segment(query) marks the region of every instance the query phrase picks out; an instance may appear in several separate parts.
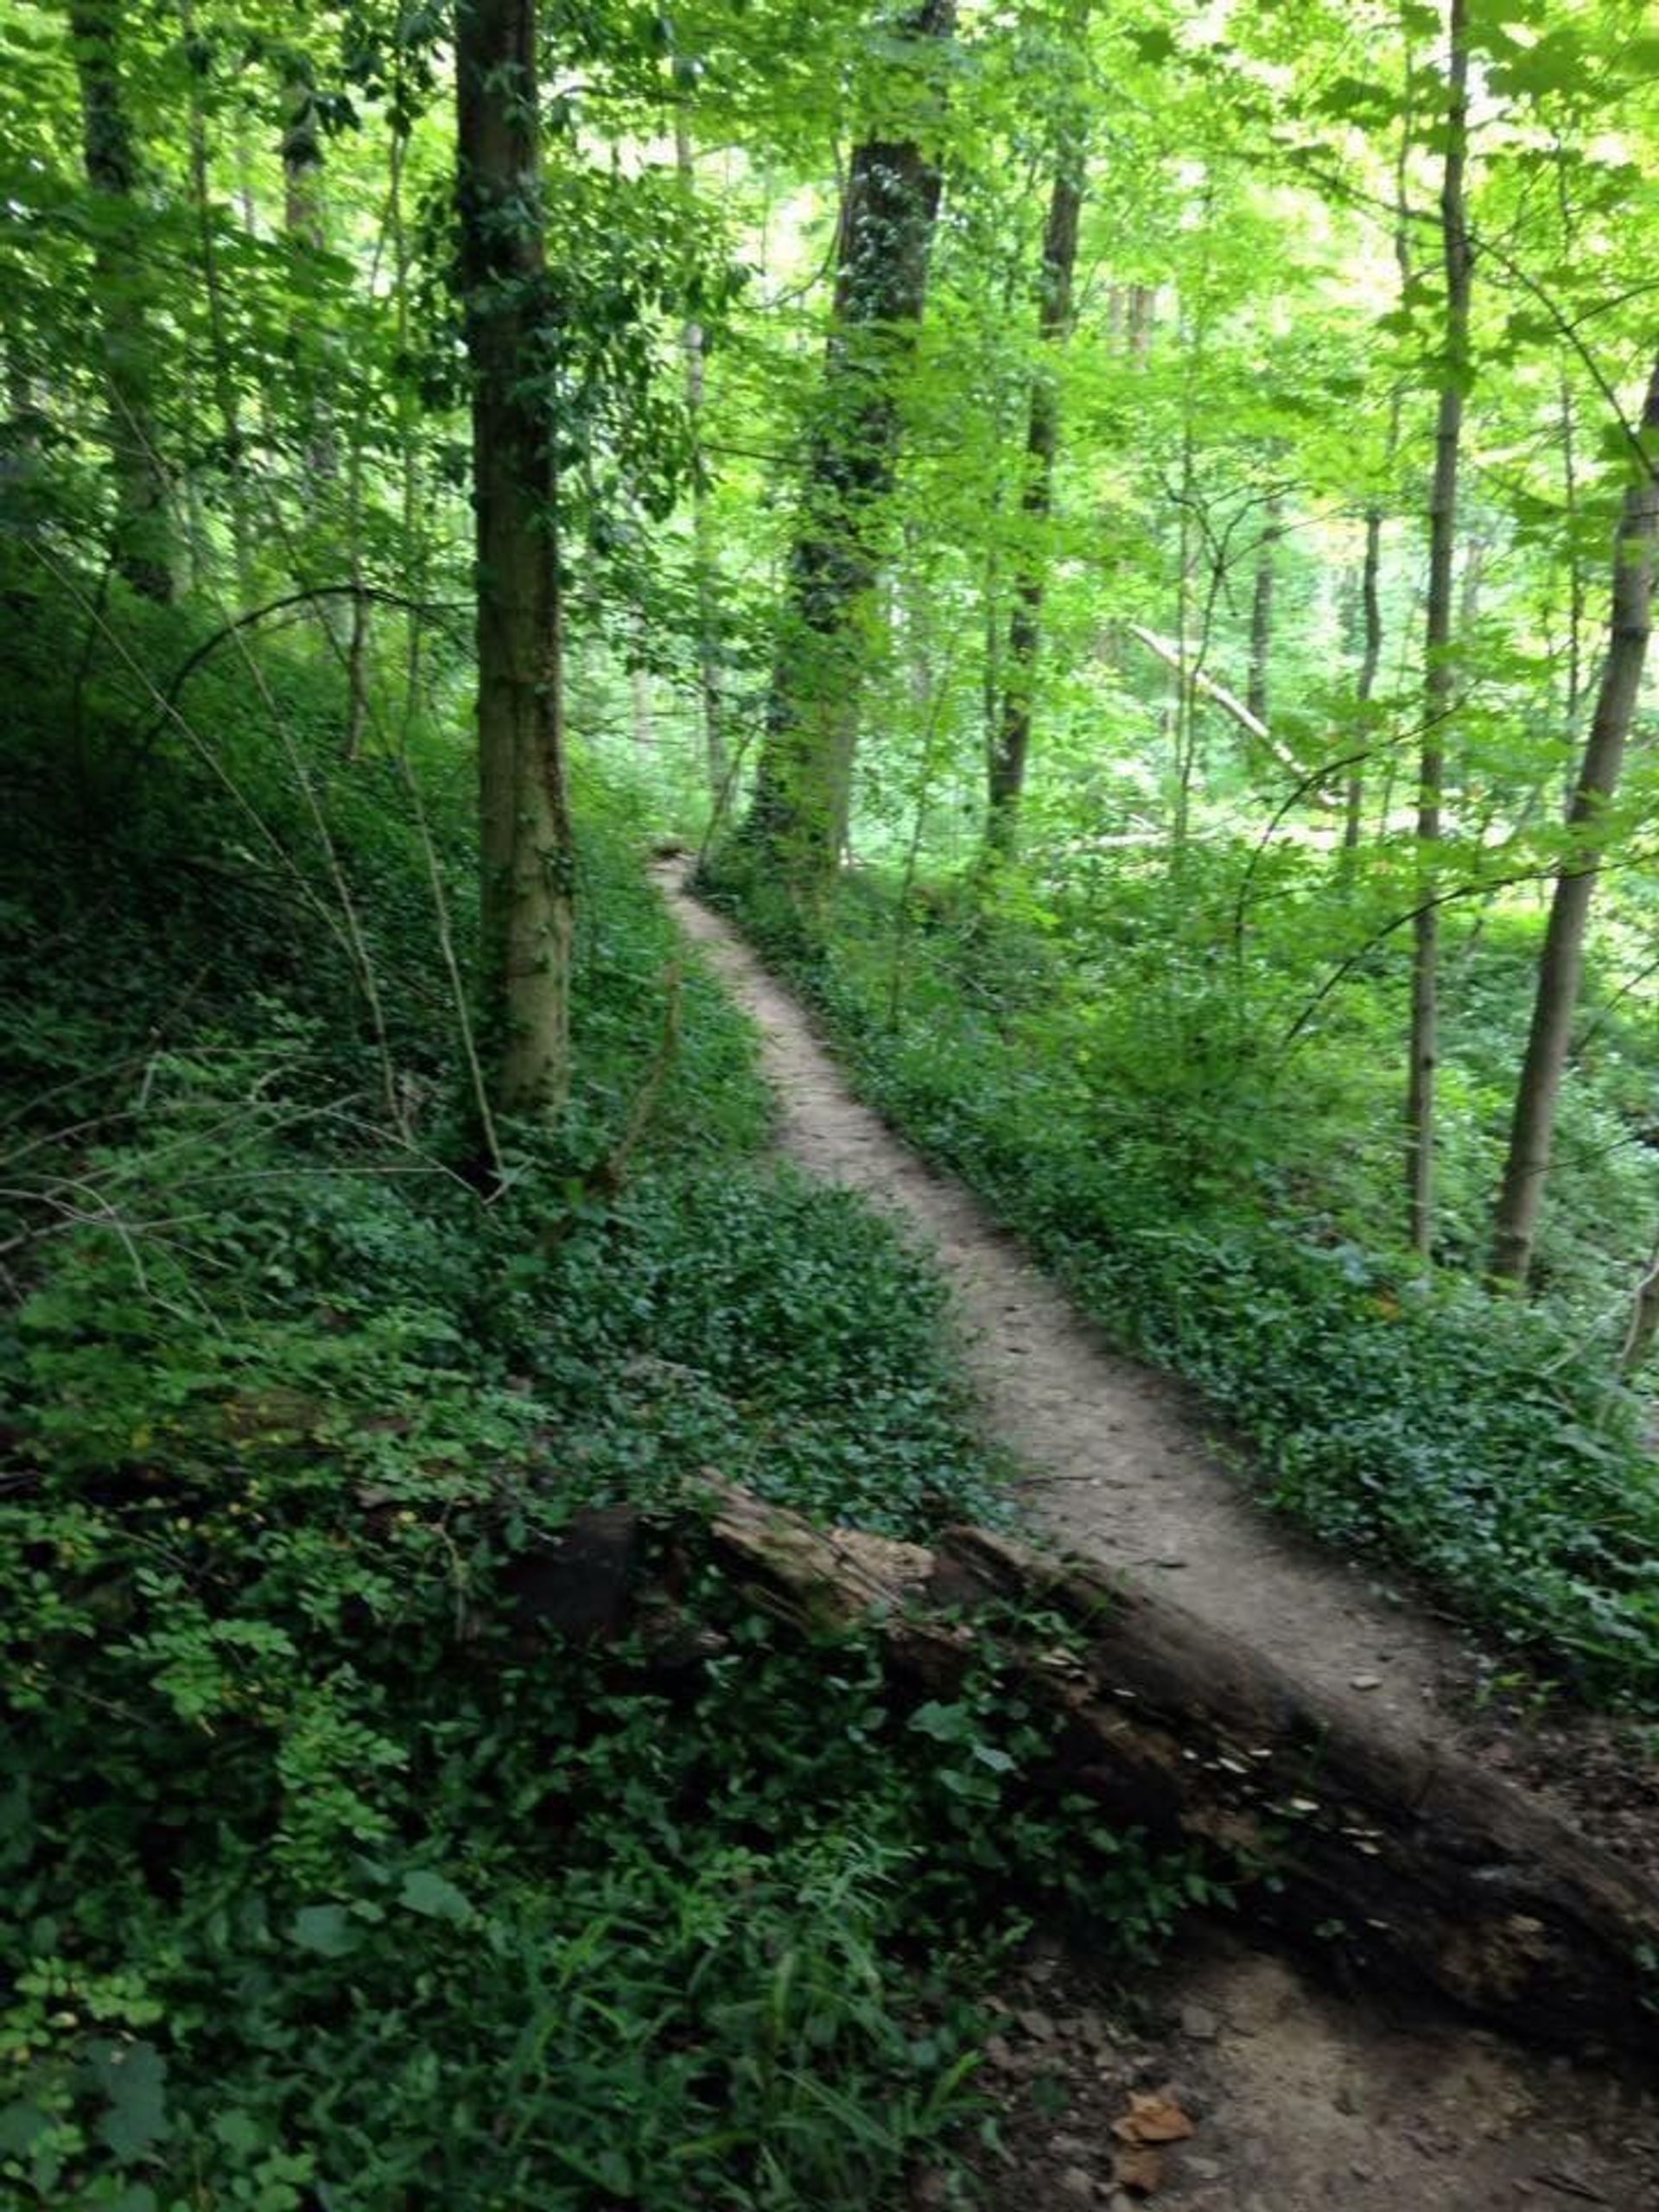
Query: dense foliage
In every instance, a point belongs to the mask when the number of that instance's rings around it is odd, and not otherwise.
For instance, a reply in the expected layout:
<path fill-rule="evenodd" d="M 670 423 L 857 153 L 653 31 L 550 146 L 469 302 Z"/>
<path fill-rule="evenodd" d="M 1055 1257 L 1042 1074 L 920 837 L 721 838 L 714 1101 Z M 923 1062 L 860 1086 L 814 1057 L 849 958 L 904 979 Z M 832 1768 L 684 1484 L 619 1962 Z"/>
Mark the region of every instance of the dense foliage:
<path fill-rule="evenodd" d="M 1168 889 L 1154 877 L 1129 907 L 1116 880 L 1109 915 L 1086 899 L 1001 912 L 900 902 L 892 886 L 862 883 L 825 958 L 794 970 L 841 1037 L 854 1078 L 895 1123 L 980 1189 L 1118 1340 L 1195 1382 L 1265 1497 L 1332 1542 L 1414 1570 L 1547 1675 L 1650 1709 L 1659 1696 L 1659 1505 L 1640 1433 L 1642 1399 L 1611 1381 L 1594 1298 L 1564 1236 L 1560 1293 L 1530 1306 L 1451 1274 L 1426 1281 L 1382 1226 L 1392 1192 L 1343 1135 L 1365 1110 L 1364 1028 L 1388 1017 L 1373 983 L 1319 1047 L 1284 1054 L 1285 1010 L 1308 982 L 1301 942 L 1310 924 L 1292 883 L 1277 883 L 1271 925 L 1236 964 L 1221 948 L 1245 854 L 1184 885 L 1177 927 L 1155 926 Z M 1465 1038 L 1467 1187 L 1477 1209 L 1496 1140 L 1478 1085 L 1507 1041 L 1478 1026 Z M 1620 1039 L 1615 1007 L 1586 1117 L 1591 1129 L 1614 1126 L 1647 1058 L 1642 1039 Z M 1499 979 L 1525 955 L 1527 938 L 1495 933 L 1484 957 Z M 1630 1203 L 1609 1163 L 1605 1205 Z"/>
<path fill-rule="evenodd" d="M 694 1504 L 709 1475 L 899 1535 L 999 1509 L 925 1262 L 857 1205 L 758 1164 L 769 1114 L 743 1024 L 677 950 L 639 870 L 646 830 L 696 835 L 707 877 L 817 995 L 873 1097 L 982 1190 L 1121 1338 L 1189 1376 L 1248 1444 L 1265 1494 L 1325 1535 L 1406 1565 L 1553 1675 L 1649 1710 L 1659 1695 L 1659 1494 L 1641 1440 L 1659 1309 L 1649 628 L 1659 524 L 1659 73 L 1645 0 L 1359 0 L 1357 5 L 695 0 L 688 10 L 364 0 L 0 0 L 0 681 L 5 690 L 0 1533 L 0 2190 L 26 2203 L 126 2209 L 869 2205 L 893 2201 L 918 2147 L 972 2113 L 970 1997 L 990 1929 L 1074 1896 L 1140 1945 L 1214 1880 L 1030 1792 L 1037 1732 L 986 1674 L 959 1703 L 897 1709 L 865 1647 L 784 1640 L 705 1575 Z M 632 1506 L 675 1618 L 595 1648 L 543 1634 L 522 1594 L 539 1549 L 594 1501 Z"/>
<path fill-rule="evenodd" d="M 708 1580 L 678 1511 L 708 1471 L 828 1516 L 917 1535 L 946 1516 L 995 1514 L 995 1482 L 936 1341 L 939 1285 L 858 1205 L 747 1162 L 766 1116 L 742 1024 L 692 976 L 686 1034 L 635 1177 L 607 1204 L 588 1184 L 652 1058 L 669 925 L 634 871 L 617 801 L 586 790 L 588 913 L 577 1027 L 587 1077 L 557 1143 L 528 1149 L 490 1202 L 441 1160 L 453 1008 L 421 981 L 434 952 L 428 861 L 466 849 L 444 748 L 419 747 L 373 805 L 327 776 L 327 674 L 283 653 L 264 661 L 271 709 L 322 798 L 315 813 L 245 700 L 213 767 L 162 741 L 118 808 L 88 810 L 88 780 L 41 744 L 71 709 L 48 598 L 3 640 L 25 715 L 5 758 L 8 803 L 32 864 L 12 893 L 5 1019 L 32 1046 L 36 1080 L 8 1139 L 16 1310 L 5 1337 L 6 1452 L 0 1527 L 8 1712 L 0 1827 L 5 1990 L 0 2162 L 9 2200 L 57 2206 L 309 2205 L 868 2205 L 971 2101 L 974 1973 L 956 1954 L 985 1909 L 1078 1890 L 1133 1942 L 1148 1941 L 1185 1897 L 1188 1870 L 1154 1868 L 1127 1839 L 1023 1808 L 1020 1773 L 1041 1742 L 984 1681 L 957 1706 L 895 1708 L 872 1652 L 854 1638 L 803 1647 Z M 582 1503 L 624 1497 L 648 1511 L 654 1572 L 682 1591 L 673 1634 L 582 1648 L 540 1630 L 518 1598 L 538 1552 Z M 326 963 L 300 890 L 261 871 L 235 824 L 242 813 L 295 858 L 324 823 L 385 987 L 411 1118 L 397 1139 L 377 1119 L 373 1027 Z M 118 778 L 140 703 L 106 666 L 83 685 L 82 734 L 100 777 Z M 50 926 L 75 953 L 42 968 L 33 954 Z M 124 982 L 118 1023 L 98 1019 L 109 976 Z"/>

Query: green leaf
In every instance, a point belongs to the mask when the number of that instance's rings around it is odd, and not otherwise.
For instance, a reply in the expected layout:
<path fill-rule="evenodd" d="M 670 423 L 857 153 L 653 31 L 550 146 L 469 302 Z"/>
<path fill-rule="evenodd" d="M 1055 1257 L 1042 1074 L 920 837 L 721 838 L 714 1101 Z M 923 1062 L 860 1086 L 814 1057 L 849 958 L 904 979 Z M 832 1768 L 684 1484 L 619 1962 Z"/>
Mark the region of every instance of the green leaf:
<path fill-rule="evenodd" d="M 472 1916 L 472 1907 L 463 1893 L 443 1876 L 428 1869 L 415 1869 L 405 1875 L 400 1890 L 398 1902 L 408 1910 L 425 1916 L 461 1925 Z"/>
<path fill-rule="evenodd" d="M 930 1700 L 922 1706 L 912 1714 L 909 1724 L 912 1729 L 943 1744 L 959 1744 L 969 1740 L 975 1732 L 975 1725 L 966 1707 L 959 1704 L 949 1705 Z"/>
<path fill-rule="evenodd" d="M 168 2133 L 165 2094 L 167 2061 L 153 2045 L 143 2043 L 104 2042 L 92 2045 L 89 2056 L 90 2071 L 109 2101 L 109 2108 L 99 2126 L 99 2138 L 122 2164 L 137 2158 Z"/>
<path fill-rule="evenodd" d="M 26 2156 L 34 2142 L 51 2124 L 48 2116 L 26 2100 L 18 2100 L 0 2108 L 0 2153 L 17 2157 Z"/>
<path fill-rule="evenodd" d="M 230 2108 L 216 2115 L 212 2124 L 213 2135 L 228 2152 L 247 2157 L 262 2148 L 268 2139 L 266 2131 L 246 2112 L 238 2108 Z"/>
<path fill-rule="evenodd" d="M 302 1908 L 296 1914 L 290 1929 L 291 1939 L 298 1947 L 330 1957 L 344 1956 L 355 1948 L 357 1936 L 345 1906 L 331 1904 Z"/>

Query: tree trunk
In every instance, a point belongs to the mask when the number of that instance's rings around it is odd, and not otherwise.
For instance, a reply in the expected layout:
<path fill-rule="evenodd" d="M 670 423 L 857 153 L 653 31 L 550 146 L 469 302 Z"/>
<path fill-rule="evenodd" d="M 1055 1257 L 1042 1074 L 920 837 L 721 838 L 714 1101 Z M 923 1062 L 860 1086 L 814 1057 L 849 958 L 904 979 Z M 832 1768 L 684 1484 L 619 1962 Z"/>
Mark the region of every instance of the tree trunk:
<path fill-rule="evenodd" d="M 1032 729 L 1034 682 L 1046 579 L 1046 546 L 1058 436 L 1058 380 L 1052 360 L 1038 362 L 1032 374 L 1021 510 L 1023 530 L 1015 569 L 1004 689 L 988 759 L 987 838 L 990 850 L 1007 857 L 1015 847 Z M 1039 341 L 1052 355 L 1058 351 L 1071 326 L 1074 275 L 1087 150 L 1080 130 L 1065 134 L 1058 152 L 1044 234 L 1039 308 Z"/>
<path fill-rule="evenodd" d="M 1373 498 L 1367 505 L 1362 579 L 1363 647 L 1357 690 L 1370 753 L 1370 721 L 1366 710 L 1374 695 L 1383 641 L 1381 590 L 1384 510 L 1382 498 Z M 1413 57 L 1408 48 L 1405 57 L 1402 109 L 1395 168 L 1395 222 L 1393 243 L 1402 302 L 1408 296 L 1413 273 L 1408 174 L 1414 133 L 1412 106 Z M 1350 885 L 1362 836 L 1365 761 L 1357 763 L 1349 781 L 1344 840 L 1344 863 Z M 1402 384 L 1396 380 L 1390 392 L 1384 455 L 1385 477 L 1391 488 L 1400 446 L 1403 400 Z"/>
<path fill-rule="evenodd" d="M 1448 97 L 1440 210 L 1446 293 L 1445 336 L 1430 513 L 1430 553 L 1426 630 L 1426 712 L 1420 760 L 1417 835 L 1425 886 L 1432 880 L 1441 828 L 1446 722 L 1456 698 L 1457 677 L 1451 655 L 1453 630 L 1453 568 L 1460 442 L 1470 354 L 1471 255 L 1465 203 L 1468 62 L 1466 0 L 1448 0 Z M 1432 1250 L 1435 1086 L 1439 1047 L 1439 908 L 1427 895 L 1414 921 L 1406 1129 L 1406 1173 L 1408 1240 L 1426 1260 Z"/>
<path fill-rule="evenodd" d="M 1382 644 L 1382 629 L 1380 587 L 1382 518 L 1382 506 L 1374 501 L 1366 507 L 1364 547 L 1360 583 L 1362 634 L 1361 662 L 1356 688 L 1357 700 L 1363 714 L 1374 695 Z M 1364 780 L 1364 762 L 1357 762 L 1351 772 L 1347 786 L 1343 845 L 1345 855 L 1357 854 L 1362 837 Z"/>
<path fill-rule="evenodd" d="M 1563 509 L 1570 550 L 1568 565 L 1567 711 L 1569 720 L 1575 718 L 1583 696 L 1583 643 L 1586 590 L 1579 535 L 1580 499 L 1576 452 L 1576 425 L 1571 385 L 1564 373 L 1561 380 L 1560 412 Z"/>
<path fill-rule="evenodd" d="M 288 238 L 304 257 L 320 254 L 327 244 L 321 188 L 323 151 L 318 114 L 317 92 L 308 59 L 297 54 L 289 55 L 283 73 L 281 157 L 283 181 L 284 229 Z M 314 512 L 320 504 L 322 487 L 334 480 L 339 467 L 332 398 L 314 375 L 307 374 L 300 397 L 307 423 L 302 440 L 305 500 Z"/>
<path fill-rule="evenodd" d="M 1659 1331 L 1659 1239 L 1655 1239 L 1638 1279 L 1625 1337 L 1618 1361 L 1619 1373 L 1625 1376 L 1636 1372 L 1645 1363 Z"/>
<path fill-rule="evenodd" d="M 90 187 L 110 203 L 111 220 L 99 224 L 94 247 L 95 291 L 101 322 L 111 457 L 117 502 L 111 554 L 114 568 L 136 591 L 163 604 L 174 598 L 174 534 L 153 406 L 156 372 L 155 346 L 145 298 L 147 275 L 133 214 L 137 164 L 121 86 L 118 32 L 121 12 L 118 0 L 74 0 L 68 14 L 80 96 L 85 168 Z"/>
<path fill-rule="evenodd" d="M 696 650 L 707 777 L 716 833 L 732 802 L 732 772 L 726 741 L 719 570 L 702 445 L 702 422 L 705 401 L 705 349 L 702 326 L 695 317 L 688 317 L 681 329 L 686 404 L 690 437 L 692 552 L 696 607 Z M 675 133 L 677 174 L 689 206 L 695 201 L 695 162 L 689 124 L 683 107 L 676 112 Z"/>
<path fill-rule="evenodd" d="M 811 1634 L 863 1626 L 878 1637 L 898 1698 L 952 1700 L 988 1656 L 976 1614 L 995 1614 L 995 1668 L 1007 1698 L 1022 1701 L 1047 1738 L 1022 1777 L 1023 1787 L 1055 1802 L 1084 1797 L 1115 1823 L 1206 1853 L 1243 1914 L 1353 1983 L 1414 1986 L 1518 2037 L 1571 2046 L 1598 2038 L 1633 2054 L 1655 2050 L 1643 1953 L 1659 1939 L 1659 1893 L 1522 1791 L 1399 1733 L 1354 1700 L 1309 1689 L 1174 1603 L 1090 1564 L 1059 1560 L 982 1529 L 953 1529 L 931 1550 L 846 1529 L 823 1531 L 738 1489 L 716 1491 L 709 1530 L 715 1561 L 761 1606 Z M 569 1573 L 546 1570 L 528 1607 L 556 1626 L 560 1605 L 592 1611 L 595 1588 L 611 1587 L 578 1526 Z"/>
<path fill-rule="evenodd" d="M 657 741 L 650 671 L 645 657 L 645 620 L 643 612 L 636 613 L 633 621 L 635 634 L 629 671 L 632 744 L 641 769 L 648 769 Z"/>
<path fill-rule="evenodd" d="M 1268 499 L 1263 531 L 1258 543 L 1253 587 L 1246 702 L 1252 715 L 1265 725 L 1268 720 L 1268 683 L 1273 629 L 1273 607 L 1275 576 L 1274 551 L 1281 534 L 1281 499 L 1276 493 Z"/>
<path fill-rule="evenodd" d="M 1158 288 L 1136 284 L 1130 289 L 1128 309 L 1128 340 L 1131 357 L 1140 365 L 1149 359 L 1156 325 Z"/>
<path fill-rule="evenodd" d="M 180 23 L 192 61 L 191 97 L 188 131 L 191 186 L 196 219 L 203 288 L 207 308 L 213 386 L 224 446 L 224 467 L 238 590 L 245 603 L 251 601 L 253 583 L 253 540 L 247 504 L 245 445 L 219 264 L 212 196 L 205 80 L 210 64 L 207 52 L 197 43 L 193 0 L 180 0 Z"/>
<path fill-rule="evenodd" d="M 499 1098 L 505 1110 L 553 1116 L 566 1090 L 575 869 L 566 786 L 561 666 L 562 629 L 549 365 L 535 351 L 544 282 L 537 70 L 537 0 L 469 0 L 457 10 L 458 205 L 466 334 L 473 385 L 482 934 L 486 996 L 499 1033 Z"/>
<path fill-rule="evenodd" d="M 1496 1214 L 1492 1271 L 1500 1278 L 1522 1284 L 1529 1272 L 1552 1147 L 1554 1128 L 1581 979 L 1586 924 L 1605 836 L 1605 813 L 1618 787 L 1650 637 L 1659 518 L 1659 481 L 1653 456 L 1659 433 L 1659 365 L 1656 362 L 1641 420 L 1644 448 L 1624 496 L 1614 558 L 1608 644 L 1594 713 L 1569 812 L 1571 856 L 1557 875 L 1537 977 L 1529 1034 L 1517 1090 L 1506 1164 Z"/>
<path fill-rule="evenodd" d="M 801 924 L 814 933 L 821 923 L 846 840 L 862 669 L 878 565 L 878 507 L 893 486 L 899 448 L 898 374 L 912 349 L 923 305 L 942 175 L 920 141 L 868 138 L 854 150 L 842 203 L 836 248 L 837 276 L 823 383 L 811 429 L 800 518 L 790 559 L 786 606 L 774 666 L 755 789 L 742 836 L 755 861 L 785 889 Z M 935 53 L 953 30 L 956 0 L 925 0 L 902 28 L 905 57 L 887 65 L 925 84 Z"/>

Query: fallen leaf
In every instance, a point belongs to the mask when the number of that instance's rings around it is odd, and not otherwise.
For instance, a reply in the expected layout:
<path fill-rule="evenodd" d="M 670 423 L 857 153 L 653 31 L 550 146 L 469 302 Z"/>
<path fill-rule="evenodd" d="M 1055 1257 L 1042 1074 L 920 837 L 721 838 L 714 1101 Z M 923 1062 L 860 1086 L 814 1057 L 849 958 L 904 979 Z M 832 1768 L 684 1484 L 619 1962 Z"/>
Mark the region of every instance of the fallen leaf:
<path fill-rule="evenodd" d="M 1123 2142 L 1134 2145 L 1160 2145 L 1186 2139 L 1195 2133 L 1195 2123 L 1173 2098 L 1157 2094 L 1131 2093 L 1128 2112 L 1113 2122 L 1113 2131 Z"/>
<path fill-rule="evenodd" d="M 1163 2184 L 1163 2155 L 1154 2148 L 1137 2145 L 1118 2149 L 1113 2153 L 1113 2178 L 1118 2187 L 1136 2195 L 1150 2196 Z"/>

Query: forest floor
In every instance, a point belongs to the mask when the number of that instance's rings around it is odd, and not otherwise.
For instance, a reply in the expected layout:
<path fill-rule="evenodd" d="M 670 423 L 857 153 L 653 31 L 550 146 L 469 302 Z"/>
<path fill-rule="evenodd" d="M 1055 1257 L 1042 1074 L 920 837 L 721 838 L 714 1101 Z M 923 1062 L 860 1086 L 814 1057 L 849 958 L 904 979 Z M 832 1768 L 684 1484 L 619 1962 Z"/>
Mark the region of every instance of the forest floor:
<path fill-rule="evenodd" d="M 779 1148 L 808 1173 L 858 1190 L 919 1234 L 953 1285 L 967 1363 L 990 1432 L 1023 1467 L 1022 1498 L 1035 1522 L 1070 1548 L 1148 1581 L 1304 1681 L 1363 1706 L 1375 1732 L 1428 1738 L 1451 1759 L 1476 1761 L 1547 1796 L 1586 1834 L 1652 1872 L 1659 1872 L 1659 1769 L 1617 1725 L 1587 1714 L 1519 1715 L 1489 1694 L 1491 1662 L 1383 1572 L 1319 1553 L 1255 1506 L 1206 1433 L 1201 1408 L 1177 1385 L 1116 1353 L 959 1183 L 935 1171 L 858 1101 L 796 999 L 769 975 L 728 923 L 685 893 L 683 863 L 667 861 L 657 872 L 683 925 L 760 1027 L 765 1071 L 780 1101 Z M 1130 2204 L 1112 2177 L 1129 2094 L 1170 2087 L 1196 2131 L 1168 2151 L 1157 2201 L 1185 2212 L 1382 2212 L 1406 2206 L 1466 2212 L 1576 2203 L 1659 2212 L 1659 2108 L 1594 2071 L 1534 2056 L 1450 2022 L 1402 2018 L 1318 1988 L 1291 1966 L 1209 1936 L 1184 1947 L 1161 1968 L 1138 2031 L 1091 1986 L 1085 1962 L 1046 1954 L 1028 1964 L 1034 1982 L 1009 1990 L 1009 2031 L 989 2051 L 988 2084 L 1003 2105 L 1007 2158 L 985 2170 L 996 2209 Z"/>

